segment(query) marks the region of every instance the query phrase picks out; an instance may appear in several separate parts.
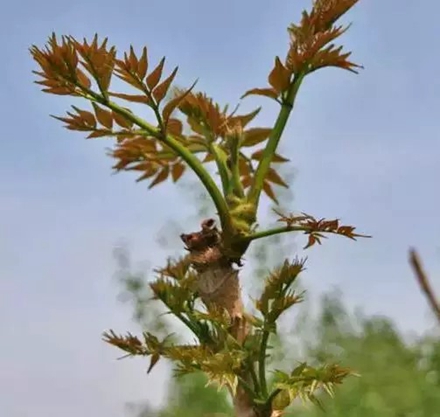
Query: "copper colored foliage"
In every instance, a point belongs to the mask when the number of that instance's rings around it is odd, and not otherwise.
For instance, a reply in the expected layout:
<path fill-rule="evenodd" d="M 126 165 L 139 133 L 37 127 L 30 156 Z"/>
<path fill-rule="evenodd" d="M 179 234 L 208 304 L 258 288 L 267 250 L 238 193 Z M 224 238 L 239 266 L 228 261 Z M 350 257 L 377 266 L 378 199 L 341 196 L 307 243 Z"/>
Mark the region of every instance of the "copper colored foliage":
<path fill-rule="evenodd" d="M 289 28 L 291 42 L 286 61 L 286 66 L 296 74 L 302 71 L 311 72 L 320 68 L 332 66 L 341 68 L 356 72 L 355 68 L 361 68 L 360 66 L 349 61 L 348 58 L 351 53 L 342 53 L 342 47 L 337 47 L 331 42 L 343 34 L 347 29 L 342 26 L 334 26 L 335 22 L 352 7 L 356 4 L 358 0 L 316 0 L 310 13 L 304 12 L 300 24 L 296 25 L 292 24 Z"/>
<path fill-rule="evenodd" d="M 286 231 L 293 230 L 303 231 L 305 234 L 309 235 L 307 244 L 304 249 L 310 247 L 316 243 L 321 244 L 321 239 L 327 237 L 322 233 L 329 233 L 344 236 L 354 240 L 358 237 L 369 237 L 371 236 L 354 233 L 355 227 L 340 224 L 338 219 L 329 220 L 323 219 L 318 220 L 313 216 L 303 213 L 299 215 L 286 215 L 276 210 L 274 210 L 279 217 L 278 221 L 286 224 Z"/>

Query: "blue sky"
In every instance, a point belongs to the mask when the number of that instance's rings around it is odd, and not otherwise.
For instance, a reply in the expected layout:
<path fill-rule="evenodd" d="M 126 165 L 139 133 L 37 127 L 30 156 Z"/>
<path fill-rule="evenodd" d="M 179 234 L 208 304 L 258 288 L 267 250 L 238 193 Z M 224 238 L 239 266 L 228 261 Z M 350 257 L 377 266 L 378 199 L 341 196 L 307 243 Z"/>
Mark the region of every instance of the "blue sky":
<path fill-rule="evenodd" d="M 128 241 L 134 258 L 160 266 L 167 253 L 157 245 L 157 234 L 168 220 L 184 222 L 179 232 L 192 230 L 197 224 L 187 220 L 195 210 L 177 189 L 166 185 L 149 192 L 145 184 L 136 184 L 130 174 L 110 175 L 111 160 L 103 153 L 108 142 L 84 140 L 80 134 L 67 131 L 48 114 L 63 114 L 71 102 L 67 99 L 42 94 L 32 82 L 34 66 L 27 49 L 33 43 L 41 46 L 51 32 L 89 37 L 98 32 L 121 50 L 148 45 L 152 61 L 166 54 L 169 66 L 180 64 L 179 84 L 188 85 L 199 76 L 199 86 L 222 103 L 235 103 L 246 89 L 264 86 L 275 54 L 284 55 L 287 45 L 286 26 L 299 17 L 299 11 L 310 3 L 305 1 L 226 0 L 219 2 L 197 0 L 127 1 L 102 0 L 69 2 L 17 0 L 2 7 L 0 42 L 2 54 L 0 110 L 2 125 L 0 148 L 0 332 L 0 415 L 11 417 L 71 417 L 79 415 L 114 417 L 123 415 L 125 402 L 146 399 L 158 402 L 163 394 L 166 369 L 162 365 L 147 378 L 142 360 L 115 361 L 119 353 L 99 340 L 101 332 L 110 327 L 121 331 L 138 329 L 130 320 L 131 310 L 116 300 L 118 288 L 112 276 L 115 270 L 111 249 L 122 239 Z M 440 199 L 438 191 L 440 146 L 439 131 L 440 88 L 438 46 L 438 1 L 424 0 L 422 9 L 417 2 L 362 0 L 345 20 L 354 22 L 343 43 L 354 52 L 353 59 L 366 67 L 358 76 L 335 69 L 323 70 L 305 81 L 282 146 L 293 162 L 297 175 L 292 185 L 295 197 L 290 208 L 329 218 L 339 217 L 375 238 L 354 243 L 334 237 L 308 253 L 309 263 L 301 284 L 315 294 L 338 284 L 351 305 L 361 305 L 367 313 L 390 315 L 405 332 L 424 331 L 433 324 L 407 263 L 407 249 L 412 244 L 419 249 L 440 295 Z M 270 125 L 276 111 L 270 104 L 259 119 L 260 125 Z M 242 105 L 247 110 L 266 101 L 253 99 Z M 292 247 L 303 241 L 292 236 Z"/>

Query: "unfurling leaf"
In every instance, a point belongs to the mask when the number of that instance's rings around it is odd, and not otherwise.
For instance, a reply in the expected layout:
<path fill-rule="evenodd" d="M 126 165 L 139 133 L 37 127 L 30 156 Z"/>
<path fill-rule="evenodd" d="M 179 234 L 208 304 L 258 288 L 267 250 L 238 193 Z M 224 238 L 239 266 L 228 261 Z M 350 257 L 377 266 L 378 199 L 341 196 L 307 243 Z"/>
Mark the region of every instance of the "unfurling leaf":
<path fill-rule="evenodd" d="M 279 95 L 285 91 L 289 88 L 291 76 L 291 72 L 284 66 L 278 57 L 275 58 L 275 63 L 274 67 L 269 75 L 268 79 L 269 83 Z"/>

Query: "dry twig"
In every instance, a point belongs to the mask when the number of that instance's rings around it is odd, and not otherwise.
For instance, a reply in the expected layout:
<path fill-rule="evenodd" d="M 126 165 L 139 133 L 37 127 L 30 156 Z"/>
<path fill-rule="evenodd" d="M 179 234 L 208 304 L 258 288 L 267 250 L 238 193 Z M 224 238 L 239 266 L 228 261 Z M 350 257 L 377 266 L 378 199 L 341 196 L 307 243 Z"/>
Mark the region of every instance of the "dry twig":
<path fill-rule="evenodd" d="M 415 249 L 410 249 L 409 254 L 409 261 L 421 288 L 427 299 L 431 309 L 434 313 L 440 325 L 440 302 L 436 298 L 432 289 L 429 282 L 427 275 L 423 269 L 420 259 Z"/>

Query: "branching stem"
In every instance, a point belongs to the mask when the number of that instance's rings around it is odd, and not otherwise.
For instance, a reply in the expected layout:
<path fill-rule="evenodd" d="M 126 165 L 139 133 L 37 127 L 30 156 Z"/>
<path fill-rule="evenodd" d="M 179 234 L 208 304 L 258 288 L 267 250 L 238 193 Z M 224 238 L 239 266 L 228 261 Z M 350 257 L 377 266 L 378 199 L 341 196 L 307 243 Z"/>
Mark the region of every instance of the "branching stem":
<path fill-rule="evenodd" d="M 144 120 L 115 103 L 88 89 L 88 99 L 99 103 L 109 108 L 115 112 L 123 116 L 168 146 L 180 156 L 185 161 L 198 177 L 211 197 L 216 208 L 221 222 L 222 230 L 231 232 L 232 228 L 228 207 L 224 198 L 211 176 L 196 157 L 178 141 L 170 135 L 163 135 L 162 132 Z"/>
<path fill-rule="evenodd" d="M 252 203 L 257 207 L 267 173 L 268 173 L 272 159 L 276 152 L 278 145 L 291 113 L 300 86 L 304 78 L 304 74 L 300 74 L 295 76 L 289 91 L 286 97 L 283 101 L 282 106 L 263 153 L 263 157 L 258 165 L 253 182 L 249 191 L 248 197 L 251 203 Z"/>

